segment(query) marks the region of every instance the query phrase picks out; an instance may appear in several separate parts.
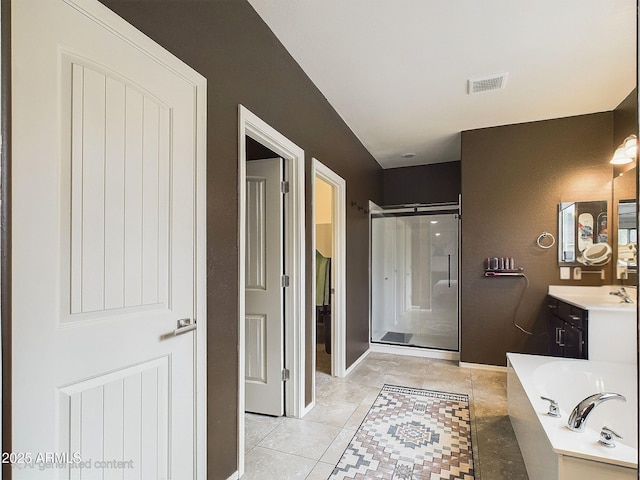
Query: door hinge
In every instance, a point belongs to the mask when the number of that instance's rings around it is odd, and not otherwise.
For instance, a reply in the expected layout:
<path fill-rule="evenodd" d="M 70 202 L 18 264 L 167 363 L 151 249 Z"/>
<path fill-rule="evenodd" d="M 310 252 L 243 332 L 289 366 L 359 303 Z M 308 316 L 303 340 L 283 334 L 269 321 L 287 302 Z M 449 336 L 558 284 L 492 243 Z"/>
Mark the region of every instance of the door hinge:
<path fill-rule="evenodd" d="M 288 193 L 289 193 L 289 182 L 287 181 L 282 181 L 281 184 L 281 193 L 285 194 Z"/>
<path fill-rule="evenodd" d="M 289 276 L 287 275 L 282 275 L 281 278 L 281 287 L 289 287 L 290 281 Z"/>
<path fill-rule="evenodd" d="M 290 378 L 290 373 L 289 369 L 284 368 L 282 371 L 282 381 L 288 381 Z"/>

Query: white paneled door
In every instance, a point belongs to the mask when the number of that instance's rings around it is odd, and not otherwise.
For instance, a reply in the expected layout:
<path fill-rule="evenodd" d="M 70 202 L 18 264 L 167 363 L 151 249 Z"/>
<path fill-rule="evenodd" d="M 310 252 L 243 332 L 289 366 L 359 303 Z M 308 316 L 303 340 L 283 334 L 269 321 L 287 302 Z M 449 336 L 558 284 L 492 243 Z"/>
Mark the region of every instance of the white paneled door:
<path fill-rule="evenodd" d="M 204 418 L 200 417 L 204 386 L 199 384 L 204 367 L 201 333 L 205 324 L 203 285 L 203 171 L 204 79 L 94 0 L 14 0 L 12 4 L 12 104 L 13 154 L 12 158 L 13 420 L 12 450 L 29 454 L 29 460 L 14 466 L 14 479 L 194 479 L 204 475 Z"/>
<path fill-rule="evenodd" d="M 283 290 L 282 278 L 283 268 L 283 195 L 281 188 L 283 162 L 281 158 L 247 161 L 247 182 L 246 247 L 245 280 L 246 288 L 245 331 L 245 411 L 278 416 L 284 415 L 284 398 L 283 375 L 284 353 Z"/>

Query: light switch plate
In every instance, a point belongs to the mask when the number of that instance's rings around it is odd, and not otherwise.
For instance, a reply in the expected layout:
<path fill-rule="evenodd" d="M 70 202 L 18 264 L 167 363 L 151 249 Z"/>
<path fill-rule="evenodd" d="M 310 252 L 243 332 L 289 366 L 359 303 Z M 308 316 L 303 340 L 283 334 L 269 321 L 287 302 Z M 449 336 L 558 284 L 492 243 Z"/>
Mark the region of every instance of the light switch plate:
<path fill-rule="evenodd" d="M 560 279 L 563 280 L 569 280 L 571 277 L 570 267 L 560 267 Z"/>

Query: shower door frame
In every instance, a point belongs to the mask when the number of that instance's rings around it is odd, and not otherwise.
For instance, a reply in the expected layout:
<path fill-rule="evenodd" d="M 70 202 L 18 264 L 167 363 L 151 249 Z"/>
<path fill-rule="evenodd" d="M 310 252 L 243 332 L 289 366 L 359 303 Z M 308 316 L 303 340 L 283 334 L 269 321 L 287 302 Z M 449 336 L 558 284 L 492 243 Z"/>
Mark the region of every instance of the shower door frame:
<path fill-rule="evenodd" d="M 370 223 L 369 274 L 369 290 L 370 294 L 369 307 L 369 346 L 372 351 L 395 353 L 405 353 L 410 355 L 435 357 L 448 359 L 459 360 L 459 356 L 461 341 L 460 294 L 461 252 L 461 197 L 458 202 L 423 204 L 415 204 L 399 206 L 390 206 L 380 207 L 371 201 L 369 219 Z M 458 346 L 457 350 L 441 349 L 423 346 L 388 343 L 372 340 L 373 328 L 373 263 L 373 219 L 381 214 L 412 216 L 432 215 L 441 214 L 451 214 L 455 215 L 458 223 L 457 228 L 457 319 L 457 340 Z"/>

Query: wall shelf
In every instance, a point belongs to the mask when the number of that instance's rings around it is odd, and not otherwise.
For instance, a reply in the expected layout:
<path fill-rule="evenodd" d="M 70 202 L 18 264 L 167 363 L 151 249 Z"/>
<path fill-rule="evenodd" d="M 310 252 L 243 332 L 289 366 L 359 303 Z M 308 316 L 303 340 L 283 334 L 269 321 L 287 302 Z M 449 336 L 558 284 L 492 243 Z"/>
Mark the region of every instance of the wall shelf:
<path fill-rule="evenodd" d="M 484 274 L 485 277 L 507 276 L 524 277 L 524 268 L 518 268 L 516 269 L 485 269 Z"/>

